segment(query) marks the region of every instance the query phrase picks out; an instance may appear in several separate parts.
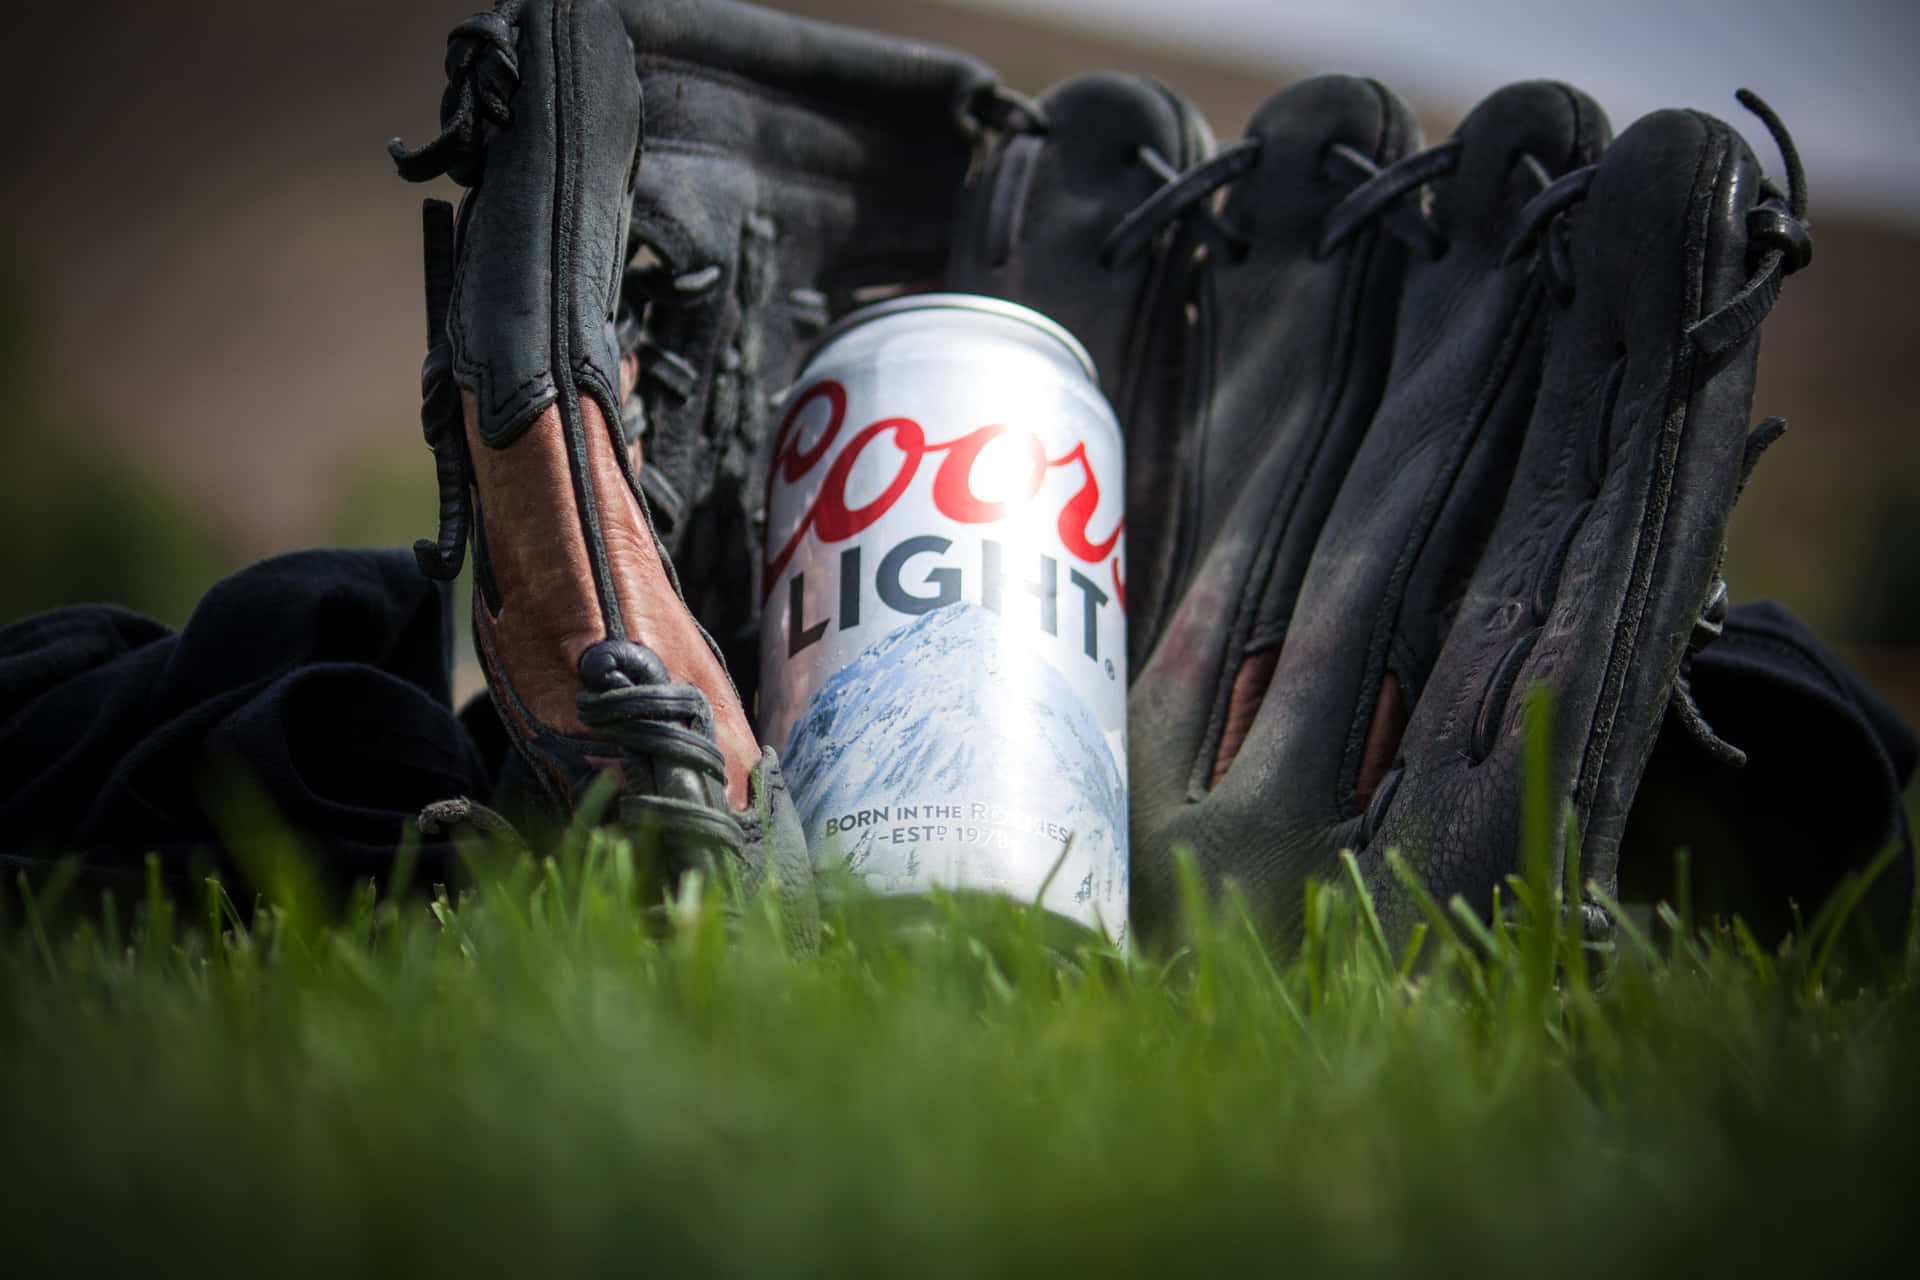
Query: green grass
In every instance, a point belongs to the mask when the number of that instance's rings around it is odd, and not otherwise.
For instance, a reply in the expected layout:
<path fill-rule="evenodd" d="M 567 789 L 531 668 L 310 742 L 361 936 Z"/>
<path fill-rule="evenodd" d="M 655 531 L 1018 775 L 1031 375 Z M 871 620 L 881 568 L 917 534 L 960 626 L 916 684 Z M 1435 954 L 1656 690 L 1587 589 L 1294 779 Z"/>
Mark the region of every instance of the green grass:
<path fill-rule="evenodd" d="M 72 916 L 46 884 L 13 900 L 0 955 L 0 1104 L 8 1258 L 37 1272 L 545 1274 L 586 1268 L 835 1274 L 1251 1271 L 1510 1274 L 1881 1269 L 1912 1242 L 1920 1053 L 1913 952 L 1872 962 L 1839 945 L 1844 903 L 1777 950 L 1723 927 L 1660 948 L 1629 929 L 1610 954 L 1583 948 L 1552 907 L 1541 859 L 1494 927 L 1435 905 L 1417 955 L 1391 953 L 1358 895 L 1337 885 L 1313 892 L 1299 944 L 1269 947 L 1236 904 L 1189 892 L 1183 938 L 1125 960 L 1096 945 L 1063 955 L 1031 915 L 1011 905 L 949 899 L 942 928 L 890 934 L 854 901 L 831 911 L 817 955 L 792 953 L 769 906 L 693 886 L 668 908 L 644 909 L 625 846 L 598 834 L 541 861 L 482 858 L 471 890 L 377 900 L 370 889 L 330 916 L 283 878 L 279 904 L 238 911 L 215 889 L 189 911 L 156 894 Z"/>

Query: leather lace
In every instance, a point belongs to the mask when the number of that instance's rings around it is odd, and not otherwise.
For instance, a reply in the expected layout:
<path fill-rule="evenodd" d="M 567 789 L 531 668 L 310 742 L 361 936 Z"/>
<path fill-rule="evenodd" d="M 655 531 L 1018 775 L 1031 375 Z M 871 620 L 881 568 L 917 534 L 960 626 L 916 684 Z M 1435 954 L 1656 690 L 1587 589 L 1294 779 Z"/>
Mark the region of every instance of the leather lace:
<path fill-rule="evenodd" d="M 1456 168 L 1461 145 L 1456 139 L 1383 166 L 1352 147 L 1337 142 L 1328 147 L 1323 165 L 1330 176 L 1352 179 L 1356 184 L 1327 216 L 1315 252 L 1324 258 L 1361 227 L 1376 221 L 1429 259 L 1444 251 L 1446 241 L 1417 202 L 1405 198 Z M 1161 186 L 1126 214 L 1102 243 L 1099 254 L 1102 265 L 1111 268 L 1132 261 L 1173 222 L 1198 211 L 1233 262 L 1243 259 L 1251 247 L 1247 237 L 1226 224 L 1207 203 L 1216 192 L 1250 172 L 1259 164 L 1260 140 L 1249 137 L 1186 169 L 1177 171 L 1152 147 L 1138 146 L 1134 158 L 1160 180 Z"/>
<path fill-rule="evenodd" d="M 1776 303 L 1784 277 L 1806 266 L 1812 259 L 1811 231 L 1805 219 L 1807 189 L 1804 169 L 1790 134 L 1775 111 L 1750 89 L 1741 88 L 1736 98 L 1765 124 L 1783 158 L 1788 183 L 1785 193 L 1769 181 L 1762 186 L 1767 197 L 1747 213 L 1747 229 L 1751 242 L 1761 250 L 1746 284 L 1721 306 L 1689 327 L 1688 334 L 1701 353 L 1711 360 L 1732 347 L 1758 326 Z"/>
<path fill-rule="evenodd" d="M 1751 90 L 1740 89 L 1736 98 L 1764 122 L 1780 151 L 1787 170 L 1787 190 L 1765 181 L 1765 197 L 1747 216 L 1747 231 L 1759 252 L 1748 281 L 1731 299 L 1689 327 L 1692 341 L 1709 358 L 1727 350 L 1755 328 L 1776 303 L 1782 279 L 1811 261 L 1812 241 L 1805 215 L 1807 197 L 1804 169 L 1788 130 L 1775 112 Z M 1324 170 L 1332 176 L 1351 178 L 1357 183 L 1326 217 L 1316 252 L 1324 258 L 1363 226 L 1377 222 L 1428 260 L 1443 254 L 1447 241 L 1412 194 L 1456 169 L 1462 145 L 1457 138 L 1383 166 L 1350 145 L 1335 142 L 1325 151 Z M 1199 207 L 1235 261 L 1246 255 L 1247 238 L 1227 226 L 1203 203 L 1224 186 L 1252 171 L 1259 161 L 1259 140 L 1248 138 L 1183 171 L 1175 170 L 1155 149 L 1138 147 L 1135 158 L 1161 180 L 1161 186 L 1117 223 L 1100 248 L 1100 261 L 1111 268 L 1137 257 L 1167 226 Z M 1570 302 L 1573 284 L 1565 214 L 1587 196 L 1597 165 L 1587 165 L 1554 178 L 1536 156 L 1519 158 L 1542 188 L 1523 208 L 1501 265 L 1511 265 L 1537 248 L 1552 289 L 1562 303 Z"/>
<path fill-rule="evenodd" d="M 1107 236 L 1099 249 L 1099 260 L 1104 267 L 1120 266 L 1138 255 L 1163 229 L 1190 211 L 1222 187 L 1251 171 L 1258 162 L 1260 142 L 1250 137 L 1183 171 L 1177 171 L 1154 149 L 1143 144 L 1136 149 L 1135 159 L 1161 180 L 1162 185 L 1126 215 Z M 1207 211 L 1215 227 L 1229 245 L 1230 256 L 1237 260 L 1246 255 L 1247 241 L 1226 228 Z"/>
<path fill-rule="evenodd" d="M 1327 216 L 1316 254 L 1324 258 L 1361 226 L 1379 219 L 1384 227 L 1428 259 L 1440 256 L 1447 242 L 1422 209 L 1403 198 L 1456 168 L 1462 148 L 1459 140 L 1451 140 L 1382 167 L 1353 147 L 1338 142 L 1328 148 L 1323 167 L 1332 175 L 1359 179 L 1357 184 Z"/>
<path fill-rule="evenodd" d="M 1783 278 L 1809 264 L 1812 256 L 1811 232 L 1806 220 L 1807 190 L 1804 169 L 1790 134 L 1779 117 L 1755 92 L 1742 88 L 1736 95 L 1739 102 L 1763 121 L 1777 145 L 1788 173 L 1785 192 L 1770 180 L 1762 180 L 1764 199 L 1747 212 L 1746 229 L 1756 253 L 1748 280 L 1730 299 L 1688 326 L 1689 339 L 1709 360 L 1727 351 L 1754 330 L 1776 304 Z M 1539 245 L 1556 292 L 1563 304 L 1571 300 L 1572 282 L 1565 225 L 1559 218 L 1588 195 L 1597 164 L 1576 169 L 1547 184 L 1521 211 L 1518 230 L 1503 259 L 1503 265 L 1514 262 Z"/>
<path fill-rule="evenodd" d="M 649 756 L 694 770 L 724 787 L 725 758 L 714 740 L 710 704 L 700 689 L 684 683 L 582 691 L 575 697 L 582 722 L 599 735 L 639 756 Z"/>
<path fill-rule="evenodd" d="M 449 35 L 445 67 L 449 83 L 441 102 L 441 133 L 422 147 L 410 150 L 396 137 L 387 146 L 403 179 L 416 183 L 447 175 L 462 186 L 474 187 L 482 173 L 488 128 L 505 125 L 511 118 L 510 100 L 519 82 L 516 22 L 525 0 L 500 0 L 493 11 L 476 14 L 457 25 Z"/>
<path fill-rule="evenodd" d="M 965 104 L 962 113 L 963 123 L 1001 133 L 1043 135 L 1049 127 L 1044 108 L 1037 102 L 1025 95 L 997 83 L 983 85 Z"/>
<path fill-rule="evenodd" d="M 1519 216 L 1519 228 L 1502 257 L 1501 266 L 1510 265 L 1526 256 L 1539 242 L 1544 244 L 1543 260 L 1550 285 L 1557 300 L 1564 306 L 1572 300 L 1573 284 L 1569 239 L 1569 224 L 1560 217 L 1585 198 L 1598 165 L 1590 164 L 1570 171 L 1556 179 L 1545 181 L 1545 170 L 1541 167 L 1536 175 L 1544 180 L 1542 188 L 1522 209 Z"/>

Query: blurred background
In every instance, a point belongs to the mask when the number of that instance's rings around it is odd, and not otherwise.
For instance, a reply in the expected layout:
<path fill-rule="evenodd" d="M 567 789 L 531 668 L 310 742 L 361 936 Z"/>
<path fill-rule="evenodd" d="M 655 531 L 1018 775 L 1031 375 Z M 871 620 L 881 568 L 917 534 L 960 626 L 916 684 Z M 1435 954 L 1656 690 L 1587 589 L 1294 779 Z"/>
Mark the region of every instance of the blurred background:
<path fill-rule="evenodd" d="M 86 6 L 35 5 L 11 17 L 14 53 L 0 96 L 10 128 L 6 195 L 0 211 L 0 523 L 10 571 L 0 577 L 0 622 L 62 602 L 107 598 L 178 623 L 214 577 L 264 555 L 316 544 L 399 544 L 433 532 L 435 493 L 415 414 L 424 331 L 417 208 L 424 191 L 398 181 L 382 148 L 396 133 L 417 144 L 435 133 L 445 32 L 481 0 L 203 0 L 184 6 L 105 0 Z M 1441 138 L 1477 98 L 1508 80 L 1553 75 L 1593 92 L 1620 128 L 1656 105 L 1696 105 L 1735 121 L 1776 176 L 1780 165 L 1763 128 L 1732 101 L 1737 86 L 1756 88 L 1794 127 L 1812 182 L 1816 262 L 1790 281 L 1765 333 L 1755 417 L 1782 414 L 1792 423 L 1736 512 L 1728 575 L 1736 599 L 1780 597 L 1838 644 L 1915 719 L 1920 712 L 1920 446 L 1913 395 L 1920 378 L 1920 81 L 1920 8 L 1902 0 L 1624 0 L 1582 7 L 1516 0 L 1179 0 L 790 0 L 775 7 L 968 49 L 1028 93 L 1084 69 L 1149 72 L 1193 98 L 1227 140 L 1272 89 L 1317 70 L 1351 70 L 1384 79 L 1420 110 L 1430 138 Z"/>

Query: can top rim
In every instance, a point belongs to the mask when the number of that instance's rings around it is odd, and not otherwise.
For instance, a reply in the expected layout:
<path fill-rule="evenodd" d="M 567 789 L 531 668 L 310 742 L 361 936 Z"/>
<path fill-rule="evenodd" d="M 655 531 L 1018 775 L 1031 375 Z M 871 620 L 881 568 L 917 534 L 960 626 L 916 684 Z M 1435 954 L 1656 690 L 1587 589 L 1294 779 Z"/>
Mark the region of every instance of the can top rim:
<path fill-rule="evenodd" d="M 848 331 L 871 320 L 892 314 L 921 310 L 951 309 L 972 311 L 998 315 L 1025 323 L 1052 338 L 1065 348 L 1082 369 L 1090 383 L 1098 385 L 1097 370 L 1087 350 L 1064 326 L 1032 308 L 993 296 L 948 292 L 931 292 L 905 295 L 866 305 L 846 314 L 823 330 L 803 355 L 798 367 L 803 372 L 828 345 Z"/>

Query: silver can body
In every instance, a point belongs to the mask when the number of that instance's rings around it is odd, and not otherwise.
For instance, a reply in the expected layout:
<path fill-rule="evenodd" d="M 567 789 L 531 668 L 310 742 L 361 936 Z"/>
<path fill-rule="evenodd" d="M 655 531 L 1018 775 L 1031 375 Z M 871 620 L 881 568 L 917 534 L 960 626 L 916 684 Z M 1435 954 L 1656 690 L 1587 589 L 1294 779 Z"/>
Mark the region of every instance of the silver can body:
<path fill-rule="evenodd" d="M 758 716 L 763 741 L 775 745 L 818 867 L 845 866 L 879 894 L 921 894 L 935 887 L 1011 895 L 1124 941 L 1128 905 L 1122 439 L 1083 348 L 1040 314 L 995 299 L 936 294 L 894 299 L 849 316 L 823 337 L 792 389 L 776 439 L 769 481 Z"/>

